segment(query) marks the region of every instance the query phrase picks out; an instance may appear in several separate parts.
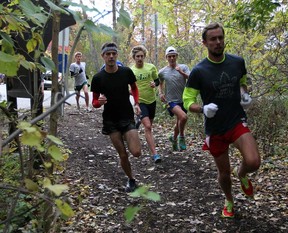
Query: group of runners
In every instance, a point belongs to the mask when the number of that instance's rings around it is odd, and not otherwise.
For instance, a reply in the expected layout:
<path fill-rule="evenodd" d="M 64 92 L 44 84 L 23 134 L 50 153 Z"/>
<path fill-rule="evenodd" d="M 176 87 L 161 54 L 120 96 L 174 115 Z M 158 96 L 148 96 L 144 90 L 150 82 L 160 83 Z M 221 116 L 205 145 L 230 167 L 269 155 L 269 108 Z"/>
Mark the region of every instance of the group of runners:
<path fill-rule="evenodd" d="M 186 150 L 185 133 L 185 127 L 188 119 L 187 111 L 204 115 L 206 137 L 203 146 L 203 150 L 208 150 L 213 157 L 218 171 L 218 182 L 225 196 L 224 206 L 222 212 L 224 218 L 234 218 L 234 202 L 232 192 L 231 171 L 239 179 L 242 192 L 248 197 L 252 198 L 254 194 L 252 183 L 246 174 L 254 172 L 259 168 L 261 162 L 257 144 L 247 125 L 247 118 L 245 110 L 251 103 L 252 99 L 248 93 L 247 86 L 247 73 L 244 58 L 224 52 L 225 46 L 225 34 L 223 26 L 218 23 L 211 23 L 204 28 L 202 34 L 202 41 L 208 52 L 208 56 L 193 67 L 191 72 L 187 65 L 177 63 L 179 53 L 175 47 L 168 47 L 164 53 L 168 64 L 158 71 L 154 65 L 145 61 L 147 54 L 147 49 L 142 45 L 135 46 L 131 51 L 131 56 L 135 63 L 129 68 L 118 62 L 118 46 L 113 42 L 106 42 L 101 49 L 101 55 L 106 65 L 91 80 L 92 104 L 94 108 L 99 108 L 104 105 L 102 134 L 109 136 L 114 147 L 119 155 L 121 167 L 128 178 L 126 192 L 133 192 L 137 187 L 137 183 L 133 175 L 129 158 L 129 152 L 135 157 L 141 156 L 141 143 L 135 120 L 135 113 L 141 122 L 151 157 L 155 163 L 161 162 L 162 157 L 156 149 L 153 133 L 153 121 L 155 116 L 157 92 L 162 102 L 166 104 L 170 116 L 175 116 L 175 125 L 169 138 L 173 151 Z M 80 90 L 84 88 L 86 108 L 90 112 L 89 104 L 88 85 L 85 73 L 85 66 L 81 65 L 81 53 L 77 52 L 75 56 L 76 61 L 70 67 L 71 74 L 75 79 L 75 89 L 77 93 L 76 99 L 79 107 L 79 100 Z M 240 165 L 232 169 L 230 165 L 228 150 L 231 143 L 240 151 L 242 158 Z M 130 94 L 134 99 L 134 107 L 130 101 Z M 197 102 L 197 97 L 200 93 L 201 103 Z"/>

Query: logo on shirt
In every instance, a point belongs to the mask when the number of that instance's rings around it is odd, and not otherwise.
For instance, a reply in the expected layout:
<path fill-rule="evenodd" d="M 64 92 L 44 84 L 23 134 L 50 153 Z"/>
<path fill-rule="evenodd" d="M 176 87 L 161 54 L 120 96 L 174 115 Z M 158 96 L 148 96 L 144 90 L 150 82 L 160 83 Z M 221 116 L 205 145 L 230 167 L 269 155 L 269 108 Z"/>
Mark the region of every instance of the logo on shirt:
<path fill-rule="evenodd" d="M 223 99 L 223 98 L 232 97 L 230 96 L 234 95 L 234 88 L 237 82 L 237 76 L 231 77 L 225 72 L 222 72 L 220 79 L 220 81 L 215 81 L 213 82 L 213 86 L 214 88 L 217 92 L 216 98 Z"/>

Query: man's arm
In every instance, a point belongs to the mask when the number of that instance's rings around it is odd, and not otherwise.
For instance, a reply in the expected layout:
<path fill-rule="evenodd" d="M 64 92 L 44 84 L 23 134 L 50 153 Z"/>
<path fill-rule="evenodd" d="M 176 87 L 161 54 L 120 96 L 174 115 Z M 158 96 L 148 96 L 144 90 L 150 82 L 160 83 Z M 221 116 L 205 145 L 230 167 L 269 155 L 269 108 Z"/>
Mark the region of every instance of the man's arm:
<path fill-rule="evenodd" d="M 200 105 L 196 103 L 197 97 L 200 91 L 196 89 L 187 87 L 184 88 L 183 97 L 184 108 L 189 111 L 192 112 L 199 113 L 203 113 L 203 109 L 202 105 Z"/>
<path fill-rule="evenodd" d="M 129 86 L 131 86 L 131 93 L 134 99 L 135 103 L 134 105 L 139 105 L 139 92 L 138 88 L 136 84 L 136 82 L 135 82 Z"/>
<path fill-rule="evenodd" d="M 159 78 L 159 82 L 158 91 L 160 99 L 162 102 L 166 102 L 166 100 L 164 92 L 164 83 L 165 81 Z"/>
<path fill-rule="evenodd" d="M 136 115 L 140 115 L 141 114 L 141 110 L 139 104 L 139 92 L 138 88 L 136 84 L 136 82 L 134 82 L 134 83 L 130 85 L 131 89 L 131 93 L 134 99 L 134 108 Z"/>

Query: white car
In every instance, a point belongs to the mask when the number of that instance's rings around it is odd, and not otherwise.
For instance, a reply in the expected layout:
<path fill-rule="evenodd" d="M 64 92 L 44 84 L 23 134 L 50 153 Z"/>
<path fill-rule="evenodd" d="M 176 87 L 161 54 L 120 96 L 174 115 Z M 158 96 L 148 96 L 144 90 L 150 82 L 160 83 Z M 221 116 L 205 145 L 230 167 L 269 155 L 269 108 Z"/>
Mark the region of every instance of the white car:
<path fill-rule="evenodd" d="M 44 85 L 44 90 L 51 89 L 52 85 L 52 71 L 46 71 L 46 73 L 43 73 L 42 76 L 43 81 Z M 58 81 L 61 81 L 62 74 L 60 73 L 58 73 Z"/>

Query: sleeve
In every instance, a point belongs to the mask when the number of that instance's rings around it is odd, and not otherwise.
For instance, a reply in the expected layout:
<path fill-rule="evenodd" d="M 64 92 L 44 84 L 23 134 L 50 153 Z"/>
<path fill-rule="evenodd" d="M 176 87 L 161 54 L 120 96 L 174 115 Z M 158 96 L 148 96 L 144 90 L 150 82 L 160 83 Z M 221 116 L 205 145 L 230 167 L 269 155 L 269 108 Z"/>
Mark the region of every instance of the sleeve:
<path fill-rule="evenodd" d="M 127 67 L 123 67 L 128 69 L 127 74 L 128 72 L 129 81 L 129 85 L 131 85 L 137 81 L 136 77 L 134 73 L 131 68 Z"/>
<path fill-rule="evenodd" d="M 159 81 L 157 68 L 153 65 L 152 73 L 152 77 L 155 83 L 155 86 L 159 86 Z"/>
<path fill-rule="evenodd" d="M 92 106 L 95 108 L 97 108 L 101 107 L 101 103 L 100 105 L 98 98 L 99 99 L 100 94 L 95 92 L 93 92 Z"/>
<path fill-rule="evenodd" d="M 190 75 L 190 70 L 188 66 L 186 65 L 184 65 L 184 67 L 183 72 L 187 74 L 188 75 Z"/>
<path fill-rule="evenodd" d="M 158 77 L 157 79 L 154 80 L 155 86 L 159 86 L 160 82 Z"/>
<path fill-rule="evenodd" d="M 99 87 L 100 89 L 100 85 L 99 80 L 100 78 L 97 74 L 93 76 L 91 83 L 91 89 L 90 87 L 91 92 L 96 93 L 101 93 Z"/>
<path fill-rule="evenodd" d="M 200 87 L 200 75 L 196 68 L 193 68 L 190 74 L 186 84 L 186 87 L 194 88 L 194 89 L 198 90 L 202 89 Z"/>
<path fill-rule="evenodd" d="M 247 86 L 247 75 L 244 75 L 240 80 L 240 86 Z"/>
<path fill-rule="evenodd" d="M 136 105 L 137 104 L 139 103 L 139 93 L 138 88 L 135 82 L 129 86 L 131 86 L 131 93 L 134 99 Z"/>
<path fill-rule="evenodd" d="M 192 104 L 196 103 L 197 97 L 197 96 L 200 92 L 200 84 L 198 80 L 199 80 L 199 75 L 197 75 L 197 69 L 194 67 L 191 72 L 187 81 L 186 86 L 184 89 L 182 97 L 183 101 L 184 107 L 186 110 L 189 110 L 189 108 Z"/>
<path fill-rule="evenodd" d="M 196 100 L 198 95 L 200 91 L 196 89 L 188 87 L 185 87 L 183 93 L 183 97 L 182 95 L 184 107 L 187 110 L 189 110 L 189 108 L 192 104 L 196 103 Z"/>
<path fill-rule="evenodd" d="M 163 69 L 165 68 L 163 68 L 159 71 L 158 76 L 160 83 L 164 81 L 163 74 Z"/>

